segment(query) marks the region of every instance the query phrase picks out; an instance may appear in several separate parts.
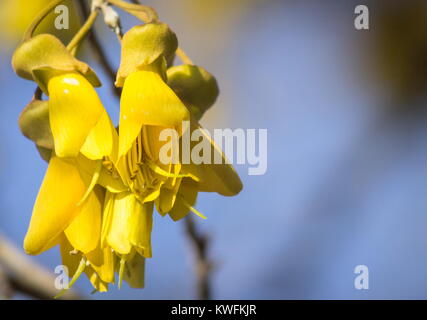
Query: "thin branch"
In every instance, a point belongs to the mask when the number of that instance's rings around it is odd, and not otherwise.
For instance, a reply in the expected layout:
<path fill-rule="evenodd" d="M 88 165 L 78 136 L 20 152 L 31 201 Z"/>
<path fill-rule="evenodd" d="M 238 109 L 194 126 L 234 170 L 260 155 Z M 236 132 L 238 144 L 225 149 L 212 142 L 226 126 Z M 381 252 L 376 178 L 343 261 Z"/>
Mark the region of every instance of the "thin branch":
<path fill-rule="evenodd" d="M 194 65 L 193 61 L 189 58 L 187 54 L 181 49 L 183 48 L 178 47 L 176 51 L 176 55 L 179 57 L 184 64 L 193 65 Z"/>
<path fill-rule="evenodd" d="M 87 18 L 86 22 L 83 25 L 67 46 L 67 50 L 71 52 L 72 51 L 77 47 L 79 43 L 83 40 L 94 24 L 99 14 L 99 10 L 93 10 Z"/>
<path fill-rule="evenodd" d="M 34 263 L 31 259 L 19 251 L 16 247 L 3 237 L 0 234 L 0 265 L 4 271 L 3 274 L 7 275 L 8 284 L 14 293 L 17 291 L 38 299 L 52 299 L 59 292 L 54 286 L 55 277 L 49 272 L 39 265 Z M 60 299 L 81 299 L 83 298 L 70 288 Z"/>
<path fill-rule="evenodd" d="M 207 254 L 208 248 L 209 240 L 207 236 L 202 234 L 198 231 L 193 217 L 190 215 L 184 219 L 186 233 L 192 245 L 195 256 L 196 264 L 197 286 L 197 295 L 198 299 L 203 300 L 207 300 L 211 298 L 210 279 L 212 267 L 212 263 L 209 259 Z"/>
<path fill-rule="evenodd" d="M 34 92 L 33 99 L 34 100 L 42 100 L 42 95 L 43 93 L 40 87 L 38 85 Z"/>
<path fill-rule="evenodd" d="M 116 96 L 120 97 L 121 92 L 120 88 L 115 87 L 114 82 L 116 77 L 116 73 L 114 69 L 110 64 L 101 46 L 98 38 L 92 28 L 88 33 L 89 42 L 92 48 L 93 53 L 100 63 L 107 75 L 112 81 L 112 90 Z M 78 3 L 84 19 L 88 19 L 90 12 L 85 0 L 78 0 L 77 4 Z"/>
<path fill-rule="evenodd" d="M 6 273 L 3 267 L 0 264 L 0 300 L 3 299 L 10 299 L 13 295 L 13 291 L 12 286 Z"/>

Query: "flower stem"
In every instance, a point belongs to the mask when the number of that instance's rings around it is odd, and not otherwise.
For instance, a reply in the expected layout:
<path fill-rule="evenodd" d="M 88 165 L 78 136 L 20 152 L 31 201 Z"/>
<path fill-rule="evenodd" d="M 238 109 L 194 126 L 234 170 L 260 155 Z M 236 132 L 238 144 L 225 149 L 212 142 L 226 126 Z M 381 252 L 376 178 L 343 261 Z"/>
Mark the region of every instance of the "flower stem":
<path fill-rule="evenodd" d="M 37 27 L 50 12 L 57 6 L 65 0 L 53 0 L 39 13 L 27 29 L 24 34 L 23 41 L 26 41 L 32 38 L 34 32 Z"/>
<path fill-rule="evenodd" d="M 130 3 L 120 0 L 107 0 L 107 2 L 133 15 L 139 19 L 147 23 L 150 22 L 157 21 L 158 19 L 158 15 L 156 11 L 152 8 L 151 7 L 140 4 L 136 4 Z"/>
<path fill-rule="evenodd" d="M 187 64 L 192 65 L 194 64 L 190 58 L 187 55 L 181 48 L 178 48 L 176 51 L 176 55 L 181 59 L 183 63 Z"/>
<path fill-rule="evenodd" d="M 110 64 L 106 55 L 95 32 L 92 28 L 89 32 L 89 45 L 91 46 L 92 52 L 95 56 L 95 57 L 99 62 L 108 76 L 112 80 L 112 84 L 111 86 L 114 93 L 119 98 L 121 93 L 121 88 L 114 87 L 114 82 L 116 77 L 116 73 L 114 68 Z M 77 3 L 79 7 L 84 19 L 87 19 L 90 14 L 88 6 L 86 0 L 78 0 Z"/>
<path fill-rule="evenodd" d="M 142 20 L 143 22 L 148 23 L 156 21 L 159 19 L 157 12 L 153 8 L 140 4 L 140 0 L 132 0 L 133 4 L 125 2 L 121 0 L 106 0 L 111 4 L 116 6 L 119 8 L 124 10 Z M 193 65 L 193 62 L 181 48 L 176 49 L 176 53 L 182 61 L 183 63 Z"/>
<path fill-rule="evenodd" d="M 71 52 L 75 49 L 88 33 L 96 20 L 99 14 L 99 10 L 92 10 L 90 14 L 83 26 L 80 29 L 67 46 L 67 49 Z"/>

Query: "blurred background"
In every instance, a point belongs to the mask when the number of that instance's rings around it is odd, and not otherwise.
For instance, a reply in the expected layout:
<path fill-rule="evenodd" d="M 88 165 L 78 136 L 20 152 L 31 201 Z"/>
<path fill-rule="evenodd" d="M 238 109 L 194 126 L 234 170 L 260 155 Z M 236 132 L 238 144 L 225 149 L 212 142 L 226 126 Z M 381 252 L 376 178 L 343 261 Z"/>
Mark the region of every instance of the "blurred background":
<path fill-rule="evenodd" d="M 396 1 L 220 0 L 148 0 L 143 3 L 153 6 L 177 34 L 180 44 L 195 63 L 203 66 L 217 77 L 221 90 L 220 98 L 201 122 L 208 128 L 268 128 L 268 172 L 261 176 L 248 176 L 248 166 L 236 166 L 245 187 L 237 197 L 227 198 L 214 194 L 200 194 L 197 206 L 209 219 L 196 221 L 200 229 L 210 236 L 209 257 L 216 263 L 212 276 L 212 297 L 216 299 L 427 299 L 427 2 L 423 0 Z M 33 203 L 46 168 L 32 143 L 21 135 L 17 123 L 19 113 L 32 97 L 34 84 L 16 77 L 10 66 L 11 55 L 28 23 L 46 0 L 0 0 L 0 104 L 2 114 L 0 118 L 0 231 L 20 248 L 30 219 Z M 146 288 L 142 290 L 112 288 L 109 293 L 90 295 L 91 286 L 84 276 L 74 286 L 79 292 L 94 299 L 195 299 L 195 275 L 192 251 L 184 232 L 184 225 L 156 215 L 153 236 L 154 258 L 147 261 Z M 100 75 L 104 85 L 99 91 L 112 118 L 117 121 L 119 109 L 105 73 L 89 50 L 82 50 L 80 57 L 89 62 Z M 111 63 L 117 68 L 119 61 L 119 45 L 101 19 L 95 28 Z M 57 248 L 31 259 L 52 271 L 61 262 Z M 370 30 L 355 30 L 355 7 L 360 4 L 368 5 Z M 354 267 L 365 264 L 369 269 L 369 290 L 356 290 Z M 123 13 L 122 18 L 125 30 L 135 24 L 136 20 Z M 67 40 L 70 35 L 64 32 L 58 35 Z"/>

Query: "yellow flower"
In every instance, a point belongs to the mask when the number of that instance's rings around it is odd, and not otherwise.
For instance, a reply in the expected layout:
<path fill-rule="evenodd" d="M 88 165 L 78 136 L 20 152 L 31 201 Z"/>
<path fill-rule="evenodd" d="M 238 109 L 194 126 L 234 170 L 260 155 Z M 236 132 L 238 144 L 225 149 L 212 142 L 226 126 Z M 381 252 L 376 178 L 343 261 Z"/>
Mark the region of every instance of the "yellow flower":
<path fill-rule="evenodd" d="M 101 210 L 102 204 L 100 199 L 95 193 L 91 193 L 86 200 L 80 205 L 78 205 L 82 199 L 88 187 L 88 182 L 83 181 L 74 159 L 65 160 L 53 155 L 49 162 L 49 165 L 34 206 L 31 221 L 24 242 L 24 248 L 27 253 L 32 254 L 38 254 L 58 244 L 58 239 L 65 230 L 72 244 L 82 252 L 88 252 L 95 249 L 100 236 L 101 220 Z M 76 221 L 76 225 L 72 226 L 72 221 Z"/>
<path fill-rule="evenodd" d="M 166 143 L 160 141 L 159 136 L 162 130 L 167 128 L 178 129 L 184 120 L 189 119 L 189 113 L 187 109 L 175 94 L 166 84 L 157 72 L 140 70 L 131 74 L 126 78 L 122 93 L 121 102 L 119 133 L 118 169 L 124 181 L 142 202 L 154 201 L 159 195 L 161 186 L 169 179 L 179 178 L 180 164 L 174 164 L 166 165 L 160 162 L 159 157 L 160 148 Z"/>
<path fill-rule="evenodd" d="M 107 191 L 104 210 L 104 214 L 101 237 L 101 248 L 111 248 L 120 259 L 119 276 L 119 288 L 123 280 L 127 280 L 133 287 L 142 287 L 144 284 L 143 277 L 145 265 L 145 258 L 149 258 L 152 256 L 151 239 L 151 233 L 153 225 L 153 202 L 143 203 L 138 200 L 132 192 L 124 192 L 115 194 Z"/>
<path fill-rule="evenodd" d="M 29 228 L 24 241 L 24 250 L 30 254 L 38 254 L 56 245 L 60 245 L 62 259 L 72 277 L 70 286 L 85 272 L 96 291 L 107 291 L 109 283 L 115 283 L 115 271 L 119 272 L 119 288 L 124 280 L 132 287 L 139 288 L 144 286 L 145 259 L 152 257 L 151 237 L 154 205 L 161 215 L 169 214 L 174 221 L 186 216 L 190 211 L 204 218 L 202 214 L 194 208 L 198 192 L 215 192 L 227 196 L 236 195 L 243 187 L 237 174 L 222 152 L 204 131 L 197 120 L 214 102 L 219 92 L 215 78 L 202 68 L 188 65 L 166 70 L 173 59 L 177 46 L 176 36 L 165 24 L 156 22 L 134 27 L 123 37 L 122 58 L 116 81 L 116 86 L 123 86 L 120 104 L 119 136 L 95 89 L 100 83 L 96 75 L 88 65 L 74 58 L 57 38 L 49 35 L 39 35 L 24 42 L 16 51 L 13 58 L 13 67 L 19 76 L 34 81 L 49 98 L 47 101 L 33 101 L 22 114 L 20 122 L 23 133 L 35 142 L 40 151 L 51 150 L 48 168 L 35 203 Z M 198 164 L 183 160 L 184 153 L 165 162 L 160 153 L 168 142 L 161 139 L 164 130 L 172 130 L 177 134 L 176 147 L 184 144 L 184 135 L 199 131 L 208 143 L 211 162 Z M 191 140 L 187 151 L 191 153 L 197 142 Z M 214 163 L 218 158 L 224 160 L 219 164 Z"/>
<path fill-rule="evenodd" d="M 126 255 L 130 254 L 133 248 L 144 257 L 151 257 L 151 239 L 150 237 L 153 223 L 152 219 L 153 207 L 153 202 L 143 203 L 137 200 L 134 194 L 130 192 L 126 192 L 115 194 L 108 192 L 106 196 L 102 236 L 102 244 L 106 243 L 117 253 L 121 255 Z"/>
<path fill-rule="evenodd" d="M 48 102 L 50 125 L 52 132 L 54 143 L 55 156 L 50 160 L 47 172 L 34 207 L 33 215 L 25 245 L 26 250 L 32 253 L 39 253 L 46 245 L 46 239 L 53 239 L 68 226 L 73 219 L 78 216 L 83 216 L 80 211 L 84 212 L 86 207 L 91 206 L 88 210 L 94 215 L 85 218 L 98 219 L 100 223 L 93 223 L 93 226 L 100 225 L 101 206 L 96 210 L 92 210 L 95 197 L 91 192 L 101 173 L 104 179 L 109 177 L 105 170 L 102 171 L 102 161 L 111 157 L 116 158 L 114 153 L 117 139 L 115 130 L 92 85 L 81 75 L 77 73 L 68 73 L 51 77 L 47 82 L 48 91 L 50 98 Z M 87 252 L 93 249 L 93 241 L 89 244 L 84 244 L 82 248 L 75 246 L 80 251 Z M 87 232 L 90 237 L 99 238 L 99 232 Z M 98 160 L 99 165 L 90 168 L 90 160 Z M 55 232 L 48 231 L 44 228 L 55 228 Z M 80 177 L 86 174 L 85 181 Z M 96 217 L 93 212 L 98 212 Z M 55 221 L 62 223 L 51 223 Z M 90 242 L 90 238 L 85 240 Z"/>
<path fill-rule="evenodd" d="M 183 164 L 176 162 L 165 164 L 159 160 L 160 149 L 166 142 L 160 141 L 160 133 L 165 129 L 173 129 L 180 133 L 183 122 L 191 120 L 189 131 L 203 130 L 195 119 L 191 119 L 189 111 L 186 107 L 154 68 L 142 68 L 131 73 L 125 78 L 121 101 L 119 133 L 118 170 L 125 184 L 129 186 L 131 192 L 116 194 L 107 194 L 102 235 L 102 242 L 111 247 L 121 258 L 121 265 L 128 265 L 127 257 L 136 253 L 145 258 L 151 257 L 151 239 L 153 201 L 156 205 L 157 211 L 163 215 L 168 213 L 173 220 L 179 220 L 191 211 L 202 217 L 201 213 L 193 208 L 199 191 L 212 191 L 229 196 L 237 194 L 243 188 L 240 179 L 219 148 L 209 139 L 212 158 L 217 157 L 224 160 L 222 164 Z M 119 278 L 123 278 L 121 270 Z"/>
<path fill-rule="evenodd" d="M 49 115 L 51 128 L 54 140 L 55 152 L 59 157 L 76 157 L 80 152 L 90 159 L 96 160 L 112 156 L 115 136 L 115 129 L 95 90 L 85 77 L 77 73 L 67 73 L 54 76 L 47 81 L 47 85 L 49 97 Z"/>
<path fill-rule="evenodd" d="M 167 84 L 165 67 L 170 55 L 170 47 L 177 47 L 170 35 L 172 33 L 163 25 L 148 25 L 132 29 L 123 39 L 122 59 L 116 83 L 123 86 L 120 104 L 119 146 L 117 168 L 124 182 L 140 202 L 147 203 L 154 201 L 158 212 L 163 215 L 169 213 L 174 220 L 178 220 L 191 211 L 203 217 L 193 206 L 199 191 L 213 191 L 228 196 L 237 194 L 243 188 L 240 179 L 221 151 L 206 134 L 212 150 L 211 155 L 224 160 L 222 164 L 185 164 L 174 161 L 166 164 L 159 159 L 160 151 L 166 142 L 160 139 L 161 132 L 166 129 L 172 129 L 180 135 L 184 121 L 190 121 L 190 134 L 195 130 L 204 131 L 196 120 L 190 116 L 189 108 L 201 110 L 199 116 L 215 102 L 218 91 L 215 79 L 203 69 L 195 66 L 184 66 L 167 73 L 173 78 L 172 85 L 187 100 L 186 105 Z M 160 45 L 150 50 L 150 46 L 144 46 L 147 38 L 155 33 Z M 206 95 L 189 95 L 187 90 L 204 91 Z"/>
<path fill-rule="evenodd" d="M 109 283 L 114 283 L 114 265 L 116 257 L 110 246 L 101 246 L 101 232 L 106 188 L 121 193 L 125 188 L 120 183 L 108 170 L 102 170 L 99 176 L 98 183 L 102 185 L 91 186 L 92 182 L 91 175 L 94 166 L 92 161 L 81 155 L 77 158 L 69 158 L 65 159 L 54 155 L 49 161 L 49 165 L 34 206 L 30 224 L 24 242 L 24 249 L 29 254 L 38 254 L 58 244 L 60 245 L 64 264 L 68 267 L 70 273 L 73 277 L 71 284 L 75 282 L 80 275 L 84 271 L 97 291 L 106 291 Z"/>
<path fill-rule="evenodd" d="M 84 271 L 95 289 L 100 292 L 104 292 L 108 290 L 108 284 L 115 281 L 114 275 L 116 262 L 116 257 L 110 248 L 101 249 L 99 246 L 95 249 L 87 254 L 83 254 L 75 249 L 67 238 L 68 237 L 63 236 L 60 241 L 60 250 L 63 264 L 67 267 L 69 275 L 73 275 L 69 285 L 70 288 Z"/>
<path fill-rule="evenodd" d="M 97 160 L 107 156 L 115 158 L 115 129 L 93 86 L 99 86 L 100 82 L 93 70 L 86 64 L 74 58 L 60 41 L 52 35 L 41 34 L 22 43 L 16 50 L 13 56 L 12 62 L 15 72 L 23 78 L 35 81 L 49 98 L 49 113 L 50 125 L 54 141 L 55 154 L 60 157 L 77 157 L 80 152 L 90 159 Z"/>
<path fill-rule="evenodd" d="M 97 291 L 106 291 L 109 283 L 113 283 L 116 256 L 108 246 L 101 247 L 101 233 L 105 193 L 123 192 L 129 190 L 122 182 L 113 164 L 117 159 L 118 135 L 94 88 L 99 82 L 96 76 L 88 66 L 72 57 L 57 39 L 48 35 L 40 35 L 22 44 L 14 54 L 13 63 L 15 70 L 21 77 L 36 81 L 50 100 L 32 102 L 21 115 L 20 124 L 23 131 L 38 147 L 52 149 L 47 171 L 35 203 L 29 228 L 24 241 L 24 250 L 30 254 L 38 254 L 58 244 L 60 245 L 63 262 L 69 269 L 72 285 L 84 271 Z"/>

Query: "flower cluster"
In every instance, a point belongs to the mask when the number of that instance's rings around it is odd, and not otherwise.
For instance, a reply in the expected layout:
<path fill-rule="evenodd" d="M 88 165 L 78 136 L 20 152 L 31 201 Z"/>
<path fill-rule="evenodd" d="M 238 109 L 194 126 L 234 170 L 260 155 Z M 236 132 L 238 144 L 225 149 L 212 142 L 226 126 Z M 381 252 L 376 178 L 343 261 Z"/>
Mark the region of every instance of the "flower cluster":
<path fill-rule="evenodd" d="M 132 287 L 139 288 L 144 286 L 145 258 L 152 258 L 151 237 L 154 209 L 163 216 L 168 215 L 175 221 L 184 218 L 190 211 L 204 217 L 194 207 L 198 192 L 216 192 L 229 197 L 238 193 L 243 188 L 239 177 L 212 140 L 209 140 L 211 154 L 225 159 L 221 164 L 183 162 L 182 155 L 166 164 L 158 155 L 166 142 L 159 137 L 164 129 L 173 129 L 182 134 L 202 129 L 198 120 L 215 101 L 219 90 L 214 77 L 201 67 L 188 64 L 172 66 L 177 46 L 177 37 L 165 23 L 153 22 L 131 28 L 123 37 L 120 68 L 117 73 L 116 86 L 121 88 L 119 129 L 114 126 L 95 89 L 101 84 L 93 70 L 85 63 L 76 59 L 58 39 L 48 33 L 32 37 L 21 44 L 14 53 L 12 64 L 17 75 L 36 83 L 48 99 L 33 99 L 20 116 L 21 131 L 35 143 L 40 153 L 49 163 L 33 209 L 32 217 L 24 243 L 25 252 L 36 255 L 59 244 L 63 262 L 67 266 L 74 283 L 81 274 L 85 273 L 97 291 L 108 291 L 108 284 L 127 282 Z M 185 129 L 182 123 L 190 123 Z"/>

